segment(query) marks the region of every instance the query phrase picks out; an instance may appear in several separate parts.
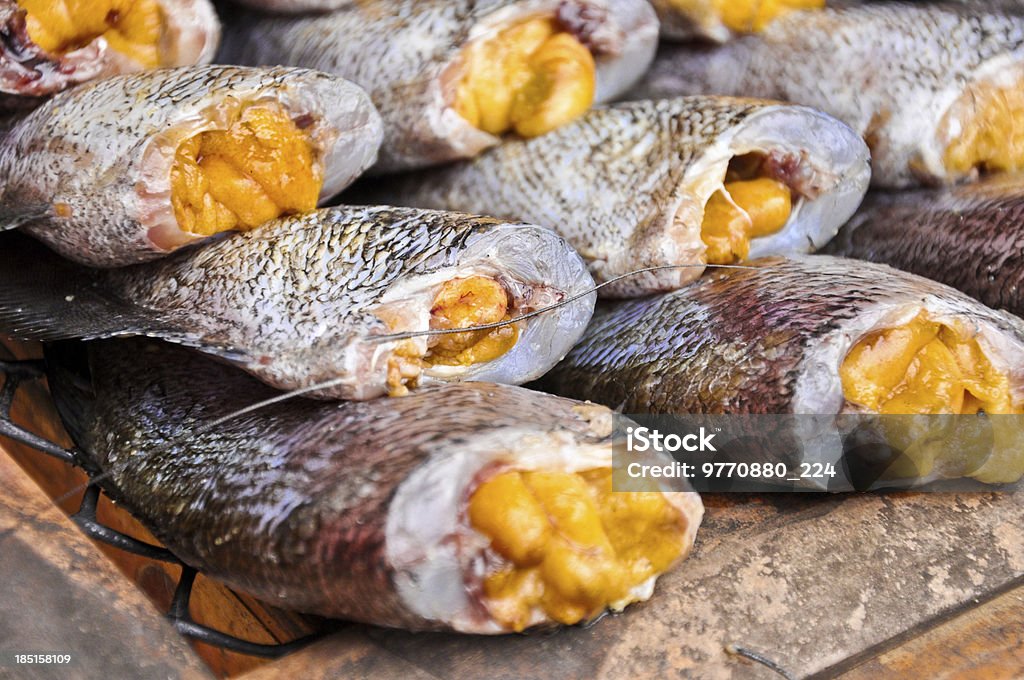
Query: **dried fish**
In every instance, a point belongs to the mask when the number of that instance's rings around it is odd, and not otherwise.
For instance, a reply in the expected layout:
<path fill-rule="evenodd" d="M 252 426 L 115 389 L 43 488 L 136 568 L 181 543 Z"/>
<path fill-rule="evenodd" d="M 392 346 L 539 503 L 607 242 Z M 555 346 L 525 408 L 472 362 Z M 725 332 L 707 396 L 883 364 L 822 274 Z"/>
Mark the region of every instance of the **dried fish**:
<path fill-rule="evenodd" d="M 117 266 L 158 258 L 182 246 L 227 230 L 251 228 L 282 214 L 314 209 L 319 199 L 336 194 L 375 161 L 382 134 L 381 121 L 365 93 L 355 85 L 322 73 L 303 69 L 209 66 L 159 70 L 108 78 L 59 94 L 16 124 L 0 144 L 0 227 L 21 227 L 68 258 L 94 266 Z"/>

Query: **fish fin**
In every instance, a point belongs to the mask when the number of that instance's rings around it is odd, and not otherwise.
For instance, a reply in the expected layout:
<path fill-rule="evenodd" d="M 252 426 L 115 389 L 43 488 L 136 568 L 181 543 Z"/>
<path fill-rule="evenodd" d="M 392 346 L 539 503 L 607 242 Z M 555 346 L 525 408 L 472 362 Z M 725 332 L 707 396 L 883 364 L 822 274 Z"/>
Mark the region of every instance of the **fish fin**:
<path fill-rule="evenodd" d="M 203 334 L 118 296 L 106 283 L 107 273 L 66 260 L 33 239 L 17 232 L 0 235 L 0 333 L 20 339 L 52 342 L 71 339 L 97 339 L 131 336 L 155 337 L 193 348 L 236 363 L 247 363 L 253 360 L 249 353 L 231 346 L 222 338 Z"/>
<path fill-rule="evenodd" d="M 6 209 L 0 209 L 0 232 L 17 229 L 31 224 L 39 220 L 48 214 L 48 207 L 39 206 L 41 207 L 14 210 Z"/>

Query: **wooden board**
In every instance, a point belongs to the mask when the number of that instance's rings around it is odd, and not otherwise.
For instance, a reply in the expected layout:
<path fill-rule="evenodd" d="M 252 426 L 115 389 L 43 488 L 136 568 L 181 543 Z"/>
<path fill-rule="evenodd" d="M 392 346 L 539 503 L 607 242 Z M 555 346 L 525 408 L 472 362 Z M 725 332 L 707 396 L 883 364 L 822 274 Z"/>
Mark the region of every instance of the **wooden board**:
<path fill-rule="evenodd" d="M 153 605 L 149 602 L 8 457 L 0 454 L 0 486 L 5 494 L 0 506 L 0 577 L 3 587 L 0 609 L 0 677 L 23 678 L 121 678 L 154 679 L 211 677 L 208 669 Z M 72 658 L 68 665 L 13 665 L 8 655 L 15 652 L 68 653 Z"/>

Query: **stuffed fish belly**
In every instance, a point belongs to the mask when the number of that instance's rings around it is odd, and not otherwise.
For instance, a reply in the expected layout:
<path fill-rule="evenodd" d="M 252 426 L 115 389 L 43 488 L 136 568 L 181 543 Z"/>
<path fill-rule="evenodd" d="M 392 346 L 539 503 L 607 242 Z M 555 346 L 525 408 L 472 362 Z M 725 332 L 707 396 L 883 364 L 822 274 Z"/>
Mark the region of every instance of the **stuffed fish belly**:
<path fill-rule="evenodd" d="M 0 0 L 0 31 L 5 35 L 0 52 L 0 93 L 8 95 L 2 103 L 17 107 L 19 97 L 44 96 L 92 79 L 153 68 L 201 64 L 210 62 L 216 50 L 220 34 L 220 24 L 209 0 Z"/>
<path fill-rule="evenodd" d="M 704 263 L 729 264 L 764 255 L 812 250 L 825 244 L 854 211 L 868 188 L 870 173 L 867 147 L 847 125 L 813 110 L 773 102 L 723 97 L 692 97 L 667 100 L 630 102 L 590 111 L 580 119 L 542 137 L 506 143 L 471 161 L 410 175 L 394 182 L 376 184 L 367 196 L 371 200 L 489 214 L 528 221 L 557 230 L 584 256 L 596 281 L 603 282 L 637 269 L 666 265 L 693 265 L 629 277 L 602 288 L 602 295 L 621 297 L 674 289 L 700 276 Z"/>
<path fill-rule="evenodd" d="M 751 268 L 710 275 L 678 292 L 601 307 L 583 338 L 563 362 L 544 378 L 541 386 L 560 395 L 612 405 L 627 414 L 755 414 L 868 415 L 989 414 L 1002 444 L 995 455 L 988 449 L 968 454 L 961 440 L 945 438 L 918 463 L 918 472 L 955 477 L 967 473 L 984 482 L 1010 482 L 1024 475 L 1024 433 L 1019 415 L 1024 413 L 1024 320 L 991 309 L 944 285 L 877 264 L 820 255 L 789 258 L 765 258 Z M 890 422 L 913 432 L 914 420 Z"/>
<path fill-rule="evenodd" d="M 738 34 L 762 32 L 772 21 L 793 11 L 819 9 L 825 6 L 825 0 L 653 0 L 652 4 L 656 9 L 661 25 L 661 36 L 674 40 L 685 40 L 700 39 L 723 43 Z"/>
<path fill-rule="evenodd" d="M 242 417 L 221 419 L 275 393 L 238 371 L 182 349 L 137 339 L 89 345 L 90 372 L 84 375 L 69 358 L 49 354 L 51 387 L 68 428 L 111 496 L 150 528 L 178 556 L 207 575 L 280 607 L 394 627 L 496 634 L 547 624 L 573 624 L 650 597 L 657 577 L 687 556 L 702 516 L 700 498 L 691 491 L 653 482 L 637 492 L 612 491 L 612 413 L 607 409 L 511 387 L 481 383 L 435 387 L 399 400 L 328 404 L 296 399 Z"/>
<path fill-rule="evenodd" d="M 1018 316 L 1024 316 L 1024 178 L 1013 175 L 997 175 L 976 183 L 941 189 L 900 192 L 871 192 L 859 211 L 823 251 L 831 254 L 882 263 L 950 285 L 994 308 L 1006 310 Z"/>
<path fill-rule="evenodd" d="M 593 283 L 582 260 L 563 239 L 545 228 L 459 214 L 399 208 L 342 206 L 287 218 L 153 263 L 112 270 L 92 271 L 7 243 L 0 272 L 0 328 L 12 336 L 40 339 L 145 335 L 174 340 L 229 359 L 271 385 L 285 389 L 309 388 L 331 380 L 314 395 L 327 398 L 368 399 L 386 394 L 405 395 L 411 388 L 434 382 L 474 380 L 519 384 L 539 377 L 565 355 L 582 333 L 593 311 L 593 294 L 568 303 L 568 298 L 591 290 Z M 568 304 L 527 319 L 516 318 L 560 302 Z M 439 333 L 400 338 L 373 337 L 432 330 Z M 498 324 L 486 330 L 458 330 L 487 324 Z"/>
<path fill-rule="evenodd" d="M 220 58 L 230 63 L 295 65 L 316 68 L 349 79 L 366 88 L 385 121 L 386 133 L 377 172 L 430 165 L 472 156 L 497 143 L 506 132 L 532 138 L 571 121 L 595 103 L 609 100 L 631 87 L 651 62 L 657 41 L 657 19 L 644 0 L 486 0 L 482 2 L 439 0 L 374 0 L 332 13 L 304 16 L 251 16 L 230 26 Z"/>
<path fill-rule="evenodd" d="M 318 72 L 291 68 L 262 69 L 222 66 L 158 70 L 103 79 L 60 94 L 17 123 L 0 143 L 0 212 L 6 228 L 21 227 L 68 258 L 94 266 L 117 266 L 158 258 L 182 246 L 227 230 L 246 230 L 281 215 L 314 209 L 318 201 L 339 192 L 374 162 L 382 133 L 379 117 L 363 90 L 350 83 Z"/>
<path fill-rule="evenodd" d="M 874 184 L 883 187 L 904 187 L 924 183 L 950 183 L 975 177 L 979 172 L 1014 170 L 1024 165 L 1024 128 L 1013 123 L 1024 115 L 1024 16 L 1019 12 L 1001 12 L 978 3 L 965 6 L 885 2 L 788 14 L 757 35 L 745 37 L 713 50 L 679 46 L 665 48 L 635 94 L 643 96 L 713 93 L 771 97 L 812 106 L 844 120 L 866 139 L 872 151 Z"/>

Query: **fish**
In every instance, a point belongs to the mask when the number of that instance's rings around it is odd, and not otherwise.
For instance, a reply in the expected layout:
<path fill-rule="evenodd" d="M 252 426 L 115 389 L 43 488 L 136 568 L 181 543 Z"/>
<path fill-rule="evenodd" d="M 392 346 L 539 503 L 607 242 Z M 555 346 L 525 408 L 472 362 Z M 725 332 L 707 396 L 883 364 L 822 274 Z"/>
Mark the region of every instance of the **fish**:
<path fill-rule="evenodd" d="M 1013 123 L 1024 114 L 1024 15 L 976 3 L 963 5 L 889 2 L 875 2 L 786 14 L 756 35 L 745 36 L 714 49 L 682 45 L 664 46 L 646 76 L 629 96 L 639 98 L 705 93 L 768 97 L 811 106 L 843 120 L 866 139 L 872 153 L 873 185 L 886 189 L 972 181 L 982 174 L 1024 168 L 1024 129 Z"/>
<path fill-rule="evenodd" d="M 0 108 L 9 109 L 33 108 L 50 95 L 90 80 L 154 68 L 205 64 L 211 61 L 219 44 L 220 22 L 209 0 L 0 0 Z"/>
<path fill-rule="evenodd" d="M 247 15 L 227 26 L 219 59 L 227 63 L 292 65 L 319 69 L 356 82 L 367 90 L 385 121 L 385 139 L 374 173 L 381 174 L 471 157 L 511 134 L 532 137 L 554 129 L 579 115 L 593 104 L 614 99 L 634 84 L 652 61 L 657 42 L 658 22 L 650 5 L 643 0 L 369 0 L 335 12 L 303 16 Z"/>
<path fill-rule="evenodd" d="M 870 173 L 868 149 L 847 125 L 812 109 L 769 101 L 710 96 L 618 103 L 590 111 L 556 131 L 533 139 L 509 141 L 471 161 L 354 186 L 345 199 L 492 214 L 508 219 L 520 219 L 556 230 L 572 244 L 587 261 L 604 297 L 630 297 L 673 289 L 698 278 L 705 264 L 730 264 L 767 255 L 814 250 L 824 245 L 853 213 L 868 188 Z M 691 265 L 614 280 L 633 270 L 668 265 Z"/>
<path fill-rule="evenodd" d="M 663 39 L 678 41 L 698 40 L 725 43 L 737 35 L 759 32 L 776 19 L 792 11 L 820 9 L 825 6 L 825 0 L 651 0 L 661 24 L 661 35 Z"/>
<path fill-rule="evenodd" d="M 823 255 L 766 258 L 749 263 L 747 268 L 711 273 L 687 287 L 661 295 L 600 305 L 583 337 L 564 360 L 534 386 L 562 396 L 608 405 L 626 414 L 684 415 L 693 414 L 848 416 L 856 423 L 873 416 L 925 416 L 941 414 L 987 414 L 1005 425 L 1006 445 L 995 455 L 987 448 L 968 475 L 982 482 L 1016 482 L 1024 472 L 1024 429 L 1018 416 L 1024 412 L 1024 320 L 986 306 L 945 285 L 883 265 Z M 915 465 L 916 475 L 966 475 L 961 440 L 946 438 Z M 889 421 L 912 432 L 914 419 Z M 935 428 L 937 421 L 924 419 L 926 426 Z"/>
<path fill-rule="evenodd" d="M 283 213 L 306 211 L 345 187 L 374 162 L 383 135 L 381 120 L 364 91 L 345 80 L 307 69 L 203 66 L 156 70 L 116 76 L 88 83 L 57 95 L 14 124 L 0 143 L 0 228 L 21 228 L 68 258 L 89 266 L 114 267 L 152 260 L 226 230 L 252 228 Z"/>
<path fill-rule="evenodd" d="M 144 339 L 51 345 L 47 353 L 50 384 L 59 412 L 97 482 L 184 562 L 236 589 L 286 609 L 398 628 L 492 634 L 584 621 L 650 597 L 658 576 L 686 558 L 704 512 L 698 495 L 681 484 L 653 482 L 635 491 L 612 491 L 612 413 L 608 409 L 509 386 L 481 383 L 434 386 L 400 400 L 330 403 L 296 399 L 233 418 L 235 412 L 279 394 L 233 368 L 177 347 Z"/>
<path fill-rule="evenodd" d="M 1024 315 L 1024 178 L 1014 175 L 995 175 L 974 184 L 899 192 L 872 192 L 855 215 L 822 251 L 828 254 L 882 263 L 938 281 L 955 288 L 991 307 L 1004 310 L 1017 316 Z"/>
<path fill-rule="evenodd" d="M 236 4 L 263 11 L 282 14 L 299 14 L 307 12 L 320 12 L 331 11 L 345 8 L 355 4 L 356 0 L 235 0 Z"/>
<path fill-rule="evenodd" d="M 277 219 L 249 232 L 236 234 L 150 263 L 108 270 L 89 269 L 60 258 L 20 234 L 10 233 L 0 247 L 0 331 L 12 337 L 40 340 L 146 335 L 184 344 L 235 363 L 270 385 L 322 398 L 364 400 L 388 394 L 399 397 L 422 385 L 463 379 L 520 384 L 540 376 L 566 353 L 585 328 L 594 306 L 593 283 L 582 260 L 563 239 L 545 228 L 482 217 L 407 208 L 340 206 Z M 543 314 L 525 315 L 559 305 Z"/>

